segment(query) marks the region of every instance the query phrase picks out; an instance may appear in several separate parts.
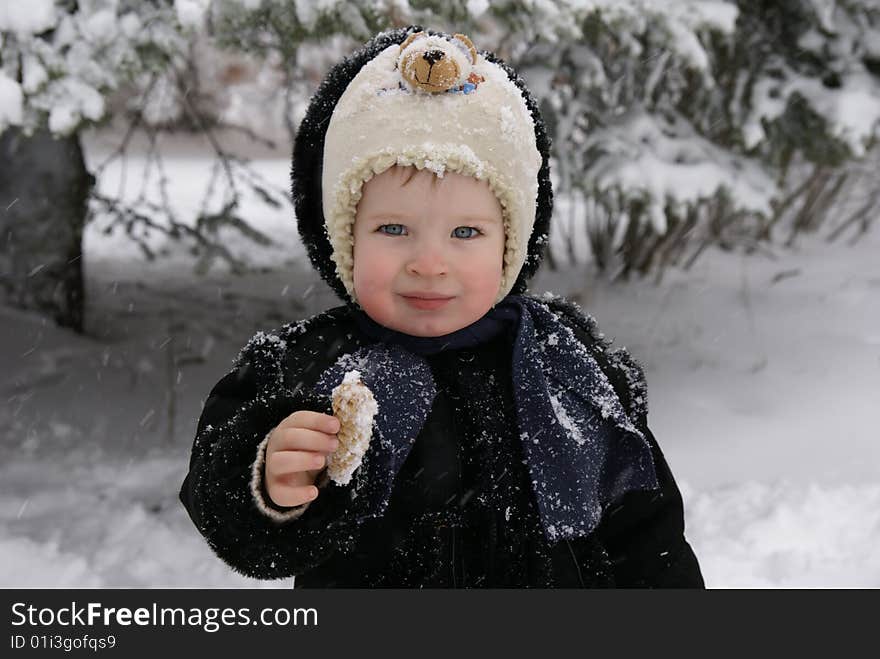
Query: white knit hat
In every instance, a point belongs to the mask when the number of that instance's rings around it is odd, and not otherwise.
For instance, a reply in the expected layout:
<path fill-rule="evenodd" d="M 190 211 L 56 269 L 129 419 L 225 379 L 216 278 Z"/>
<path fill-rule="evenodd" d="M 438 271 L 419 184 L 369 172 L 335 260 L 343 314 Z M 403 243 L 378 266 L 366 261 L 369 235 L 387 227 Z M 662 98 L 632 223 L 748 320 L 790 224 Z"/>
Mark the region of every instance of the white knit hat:
<path fill-rule="evenodd" d="M 355 302 L 353 279 L 354 218 L 364 182 L 396 164 L 432 170 L 441 177 L 446 170 L 486 180 L 501 204 L 505 231 L 504 267 L 496 303 L 509 294 L 526 259 L 529 239 L 535 222 L 538 176 L 543 160 L 537 146 L 533 118 L 519 89 L 500 66 L 484 58 L 464 35 L 446 36 L 421 32 L 412 35 L 403 43 L 389 46 L 361 68 L 340 97 L 327 128 L 323 154 L 322 195 L 323 212 L 337 275 Z"/>

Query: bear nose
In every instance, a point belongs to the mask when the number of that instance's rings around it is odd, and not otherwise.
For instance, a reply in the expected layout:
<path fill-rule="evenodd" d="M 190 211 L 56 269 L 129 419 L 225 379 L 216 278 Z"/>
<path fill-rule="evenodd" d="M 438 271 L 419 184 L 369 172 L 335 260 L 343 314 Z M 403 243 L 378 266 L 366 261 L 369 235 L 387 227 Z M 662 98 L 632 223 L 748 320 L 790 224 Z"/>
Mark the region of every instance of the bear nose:
<path fill-rule="evenodd" d="M 432 51 L 427 51 L 423 54 L 423 58 L 427 61 L 432 65 L 438 61 L 443 58 L 443 51 L 439 50 L 430 50 Z"/>

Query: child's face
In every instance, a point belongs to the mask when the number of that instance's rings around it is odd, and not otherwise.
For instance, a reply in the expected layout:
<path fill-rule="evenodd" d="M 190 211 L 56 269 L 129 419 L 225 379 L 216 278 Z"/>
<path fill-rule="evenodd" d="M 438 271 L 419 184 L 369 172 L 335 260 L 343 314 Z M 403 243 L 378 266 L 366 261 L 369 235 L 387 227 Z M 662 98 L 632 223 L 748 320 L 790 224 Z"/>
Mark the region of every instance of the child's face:
<path fill-rule="evenodd" d="M 428 170 L 420 170 L 407 182 L 411 169 L 394 166 L 366 182 L 357 209 L 354 230 L 354 288 L 359 304 L 372 319 L 388 328 L 414 336 L 443 336 L 472 324 L 491 308 L 499 291 L 503 269 L 504 231 L 500 204 L 486 182 L 447 171 L 439 180 Z M 419 294 L 430 294 L 450 298 L 444 302 L 425 302 L 412 298 Z"/>

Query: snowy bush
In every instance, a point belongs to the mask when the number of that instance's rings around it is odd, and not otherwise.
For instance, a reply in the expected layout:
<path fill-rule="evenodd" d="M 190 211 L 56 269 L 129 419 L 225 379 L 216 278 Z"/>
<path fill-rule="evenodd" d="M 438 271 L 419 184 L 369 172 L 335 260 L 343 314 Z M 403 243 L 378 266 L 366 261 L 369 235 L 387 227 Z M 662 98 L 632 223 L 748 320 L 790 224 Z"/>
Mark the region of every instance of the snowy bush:
<path fill-rule="evenodd" d="M 102 120 L 107 114 L 106 95 L 148 72 L 162 72 L 186 52 L 186 41 L 174 7 L 164 2 L 137 2 L 122 0 L 81 0 L 76 3 L 31 0 L 25 3 L 5 2 L 0 10 L 0 84 L 18 92 L 0 96 L 0 133 L 11 125 L 19 126 L 27 135 L 44 124 L 55 134 L 68 135 L 78 130 L 83 124 Z"/>
<path fill-rule="evenodd" d="M 558 189 L 572 197 L 570 231 L 587 230 L 594 259 L 614 275 L 660 270 L 671 262 L 687 265 L 709 244 L 755 246 L 757 241 L 772 238 L 772 230 L 782 217 L 790 218 L 791 241 L 797 230 L 814 229 L 826 218 L 833 218 L 834 202 L 853 190 L 843 186 L 875 140 L 880 114 L 880 68 L 876 52 L 880 45 L 880 6 L 872 2 L 803 1 L 799 2 L 681 0 L 659 3 L 634 1 L 583 3 L 565 24 L 581 26 L 574 38 L 561 33 L 557 42 L 539 32 L 518 58 L 528 81 L 539 96 L 554 139 Z M 537 18 L 523 28 L 523 33 L 547 23 Z M 523 41 L 505 34 L 504 42 Z"/>

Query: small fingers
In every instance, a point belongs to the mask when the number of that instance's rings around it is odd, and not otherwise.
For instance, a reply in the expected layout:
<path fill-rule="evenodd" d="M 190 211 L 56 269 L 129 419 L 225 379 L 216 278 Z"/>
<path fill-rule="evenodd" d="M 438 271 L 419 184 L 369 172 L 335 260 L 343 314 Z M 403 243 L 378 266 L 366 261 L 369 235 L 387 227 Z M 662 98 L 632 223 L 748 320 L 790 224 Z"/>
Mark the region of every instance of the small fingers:
<path fill-rule="evenodd" d="M 300 410 L 292 414 L 283 420 L 279 425 L 280 428 L 300 428 L 313 430 L 330 434 L 335 434 L 339 431 L 340 423 L 338 419 L 333 416 L 322 413 L 305 410 Z"/>
<path fill-rule="evenodd" d="M 288 507 L 297 506 L 314 500 L 318 495 L 318 488 L 312 485 L 302 486 L 296 486 L 278 485 L 270 490 L 269 494 L 273 502 L 280 506 Z"/>
<path fill-rule="evenodd" d="M 309 451 L 293 450 L 281 450 L 272 453 L 267 459 L 267 471 L 274 476 L 279 476 L 299 472 L 303 472 L 323 468 L 326 463 L 326 456 L 321 453 Z"/>
<path fill-rule="evenodd" d="M 331 453 L 337 449 L 339 442 L 335 435 L 308 429 L 298 428 L 288 428 L 284 429 L 278 429 L 274 432 L 276 436 L 273 446 L 273 451 L 290 450 L 295 450 Z"/>

